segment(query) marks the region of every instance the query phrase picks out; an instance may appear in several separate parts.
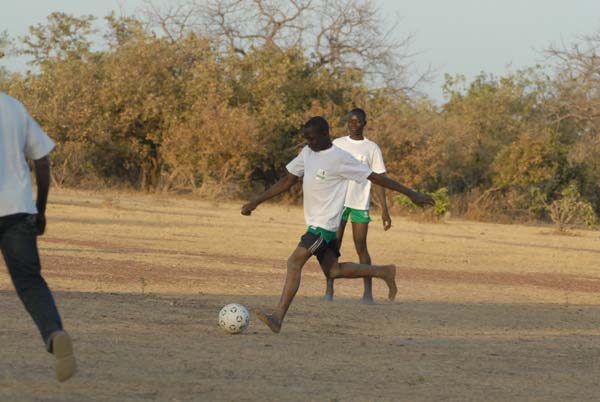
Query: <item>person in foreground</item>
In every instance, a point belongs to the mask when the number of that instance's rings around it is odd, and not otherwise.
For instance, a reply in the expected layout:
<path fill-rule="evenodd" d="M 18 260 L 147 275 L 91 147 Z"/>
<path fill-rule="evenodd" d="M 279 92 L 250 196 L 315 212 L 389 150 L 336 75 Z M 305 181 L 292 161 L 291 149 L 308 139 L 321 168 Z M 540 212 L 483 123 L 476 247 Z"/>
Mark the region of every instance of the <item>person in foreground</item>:
<path fill-rule="evenodd" d="M 352 221 L 352 231 L 355 248 L 361 264 L 371 264 L 371 259 L 367 246 L 368 225 L 371 220 L 369 213 L 371 193 L 371 182 L 367 180 L 361 183 L 349 181 L 344 206 L 341 223 L 337 231 L 338 244 L 341 249 L 344 232 L 348 221 Z M 383 175 L 386 171 L 381 150 L 376 143 L 364 137 L 363 132 L 367 123 L 366 114 L 361 108 L 354 108 L 348 115 L 347 127 L 348 135 L 334 140 L 333 144 L 348 152 L 362 163 L 366 165 L 376 173 Z M 391 229 L 391 220 L 386 201 L 385 188 L 380 186 L 374 186 L 373 190 L 377 195 L 381 204 L 382 220 L 384 231 Z M 364 277 L 364 291 L 361 303 L 366 304 L 373 304 L 372 285 L 372 278 Z M 326 291 L 324 300 L 329 301 L 333 300 L 334 292 L 334 278 L 327 278 Z"/>
<path fill-rule="evenodd" d="M 56 357 L 56 377 L 58 381 L 66 381 L 74 374 L 76 367 L 71 338 L 63 329 L 62 323 L 52 295 L 41 273 L 41 267 L 37 245 L 37 237 L 44 234 L 46 224 L 45 213 L 50 181 L 50 168 L 47 156 L 55 145 L 33 119 L 21 103 L 5 94 L 0 92 L 0 248 L 13 283 L 22 302 L 35 323 L 45 343 L 46 350 Z M 37 183 L 37 203 L 33 203 L 31 178 L 26 158 L 32 159 Z"/>
<path fill-rule="evenodd" d="M 406 195 L 416 204 L 420 206 L 434 205 L 434 201 L 430 196 L 414 191 L 385 176 L 377 174 L 346 152 L 332 144 L 329 133 L 329 125 L 323 117 L 317 116 L 310 119 L 303 125 L 303 133 L 307 143 L 298 156 L 286 166 L 288 173 L 270 188 L 251 201 L 242 206 L 241 213 L 249 216 L 259 204 L 291 188 L 299 177 L 303 177 L 304 212 L 308 230 L 302 237 L 297 247 L 287 261 L 287 272 L 283 291 L 277 308 L 272 313 L 256 310 L 256 316 L 275 333 L 280 332 L 284 318 L 299 287 L 302 268 L 312 255 L 316 256 L 325 275 L 329 278 L 353 278 L 376 277 L 385 281 L 389 289 L 388 299 L 394 300 L 397 290 L 395 279 L 396 269 L 394 265 L 375 266 L 346 262 L 338 263 L 339 251 L 336 235 L 343 209 L 348 180 L 362 182 L 366 180 Z"/>

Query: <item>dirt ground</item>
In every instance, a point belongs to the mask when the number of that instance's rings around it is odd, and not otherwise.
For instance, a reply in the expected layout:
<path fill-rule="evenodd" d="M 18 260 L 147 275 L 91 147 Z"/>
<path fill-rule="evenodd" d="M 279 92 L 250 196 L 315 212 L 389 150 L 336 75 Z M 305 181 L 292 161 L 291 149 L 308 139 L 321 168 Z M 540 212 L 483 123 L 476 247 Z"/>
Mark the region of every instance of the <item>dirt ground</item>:
<path fill-rule="evenodd" d="M 336 281 L 336 302 L 321 302 L 325 279 L 314 260 L 305 267 L 302 285 L 281 333 L 276 336 L 253 317 L 247 333 L 233 336 L 224 334 L 217 325 L 217 315 L 222 305 L 235 301 L 251 308 L 276 306 L 285 274 L 285 261 L 305 230 L 301 208 L 264 204 L 250 218 L 239 215 L 240 205 L 117 193 L 109 194 L 53 190 L 48 213 L 48 233 L 39 241 L 45 276 L 54 292 L 66 327 L 74 338 L 79 367 L 78 375 L 63 385 L 53 381 L 53 357 L 45 353 L 35 327 L 16 296 L 4 267 L 0 267 L 0 402 L 39 401 L 477 401 L 600 401 L 600 233 L 584 231 L 568 236 L 552 234 L 552 227 L 485 224 L 461 221 L 433 224 L 414 223 L 394 216 L 393 229 L 384 233 L 377 218 L 370 228 L 369 247 L 374 263 L 396 263 L 400 292 L 396 303 L 387 302 L 384 282 L 375 282 L 376 305 L 358 305 L 362 289 L 362 280 Z M 348 236 L 342 250 L 342 260 L 357 260 Z"/>

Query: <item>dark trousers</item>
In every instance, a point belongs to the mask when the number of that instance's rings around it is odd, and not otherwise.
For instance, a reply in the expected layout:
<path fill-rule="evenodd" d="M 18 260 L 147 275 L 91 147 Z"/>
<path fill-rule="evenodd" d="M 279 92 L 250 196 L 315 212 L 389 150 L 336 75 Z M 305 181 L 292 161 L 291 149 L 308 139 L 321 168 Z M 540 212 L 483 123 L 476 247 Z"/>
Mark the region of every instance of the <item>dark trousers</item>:
<path fill-rule="evenodd" d="M 37 245 L 37 228 L 35 215 L 25 214 L 17 214 L 0 217 L 0 248 L 13 283 L 19 297 L 35 323 L 46 345 L 46 349 L 50 351 L 49 338 L 53 332 L 62 329 L 62 323 L 51 292 L 41 274 L 41 268 Z"/>

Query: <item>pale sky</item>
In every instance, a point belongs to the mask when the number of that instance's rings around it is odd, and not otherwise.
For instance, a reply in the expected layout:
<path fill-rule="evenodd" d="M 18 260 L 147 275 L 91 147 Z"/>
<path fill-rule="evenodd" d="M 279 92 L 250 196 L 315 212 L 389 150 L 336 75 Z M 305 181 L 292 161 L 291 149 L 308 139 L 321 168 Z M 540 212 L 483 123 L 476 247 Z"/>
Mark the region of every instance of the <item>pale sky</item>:
<path fill-rule="evenodd" d="M 552 44 L 570 44 L 583 35 L 600 31 L 600 0 L 392 0 L 375 0 L 384 14 L 392 20 L 397 16 L 400 20 L 398 34 L 414 33 L 415 37 L 410 51 L 416 53 L 414 60 L 417 67 L 423 68 L 430 64 L 437 68 L 436 77 L 431 84 L 423 86 L 422 90 L 434 99 L 442 100 L 441 88 L 444 74 L 465 74 L 469 80 L 482 71 L 500 75 L 543 62 L 540 51 Z M 44 21 L 47 15 L 56 10 L 77 15 L 91 14 L 100 17 L 107 15 L 112 10 L 119 11 L 121 6 L 128 15 L 135 14 L 143 0 L 17 0 L 0 0 L 4 4 L 0 16 L 0 31 L 7 31 L 12 38 L 27 34 L 27 27 Z M 22 59 L 6 58 L 0 60 L 0 64 L 14 71 L 24 71 L 27 67 Z M 169 0 L 154 0 L 165 3 Z"/>

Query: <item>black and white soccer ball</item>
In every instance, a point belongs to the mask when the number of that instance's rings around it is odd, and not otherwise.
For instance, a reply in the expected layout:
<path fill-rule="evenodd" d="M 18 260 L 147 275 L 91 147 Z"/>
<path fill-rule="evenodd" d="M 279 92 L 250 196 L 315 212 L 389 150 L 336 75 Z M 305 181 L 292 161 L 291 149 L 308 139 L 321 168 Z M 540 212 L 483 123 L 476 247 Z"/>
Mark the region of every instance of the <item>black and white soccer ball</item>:
<path fill-rule="evenodd" d="M 248 327 L 250 320 L 250 316 L 248 310 L 243 305 L 236 303 L 232 303 L 223 307 L 219 313 L 219 326 L 226 332 L 232 334 L 238 334 L 243 332 Z"/>

